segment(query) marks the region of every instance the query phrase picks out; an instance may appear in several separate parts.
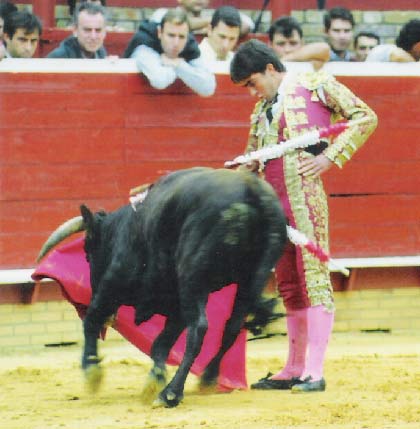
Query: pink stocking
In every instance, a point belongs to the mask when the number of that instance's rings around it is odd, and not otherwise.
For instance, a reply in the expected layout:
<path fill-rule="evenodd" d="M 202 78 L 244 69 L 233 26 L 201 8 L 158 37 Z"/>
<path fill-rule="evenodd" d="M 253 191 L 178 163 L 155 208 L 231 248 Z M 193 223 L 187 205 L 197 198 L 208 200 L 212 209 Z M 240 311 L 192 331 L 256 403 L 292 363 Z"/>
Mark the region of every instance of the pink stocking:
<path fill-rule="evenodd" d="M 323 376 L 323 367 L 326 350 L 332 329 L 334 320 L 334 313 L 326 310 L 324 306 L 320 305 L 318 306 L 308 308 L 308 312 L 307 316 L 308 320 L 308 356 L 305 369 L 301 378 L 304 379 L 309 376 L 311 376 L 313 381 L 320 380 Z"/>
<path fill-rule="evenodd" d="M 288 359 L 286 364 L 282 371 L 271 378 L 275 379 L 290 379 L 293 377 L 300 377 L 305 367 L 305 362 L 307 338 L 307 312 L 308 308 L 297 310 L 287 310 L 287 326 L 289 346 Z"/>

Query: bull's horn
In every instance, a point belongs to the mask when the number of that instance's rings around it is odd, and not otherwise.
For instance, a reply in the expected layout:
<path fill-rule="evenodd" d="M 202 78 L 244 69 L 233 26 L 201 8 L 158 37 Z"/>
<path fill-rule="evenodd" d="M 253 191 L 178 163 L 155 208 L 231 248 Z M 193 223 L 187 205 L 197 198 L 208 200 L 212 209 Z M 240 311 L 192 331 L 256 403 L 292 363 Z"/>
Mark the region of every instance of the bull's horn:
<path fill-rule="evenodd" d="M 66 238 L 75 233 L 85 230 L 85 227 L 82 216 L 77 216 L 67 221 L 61 225 L 52 233 L 44 244 L 37 258 L 37 263 L 55 246 L 61 242 Z"/>

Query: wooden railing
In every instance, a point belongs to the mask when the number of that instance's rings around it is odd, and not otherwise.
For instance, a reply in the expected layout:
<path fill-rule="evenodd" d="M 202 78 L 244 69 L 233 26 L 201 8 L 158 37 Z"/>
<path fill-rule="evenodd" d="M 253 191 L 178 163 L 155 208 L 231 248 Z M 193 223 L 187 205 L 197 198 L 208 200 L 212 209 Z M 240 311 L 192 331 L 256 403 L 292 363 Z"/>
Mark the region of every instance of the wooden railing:
<path fill-rule="evenodd" d="M 128 202 L 129 189 L 139 184 L 152 182 L 162 175 L 177 169 L 201 165 L 221 168 L 225 160 L 231 159 L 242 152 L 247 137 L 249 117 L 254 101 L 244 89 L 234 86 L 227 75 L 217 75 L 217 92 L 213 97 L 203 98 L 196 95 L 179 82 L 164 91 L 155 90 L 137 73 L 134 60 L 91 60 L 7 59 L 0 63 L 0 281 L 12 276 L 17 283 L 25 283 L 41 245 L 51 232 L 63 221 L 79 214 L 79 205 L 84 202 L 94 210 L 102 209 L 112 210 Z M 335 274 L 338 289 L 355 285 L 355 273 L 368 267 L 376 267 L 382 286 L 390 279 L 413 282 L 418 276 L 418 260 L 420 253 L 420 153 L 418 149 L 420 106 L 420 81 L 419 64 L 379 64 L 375 65 L 330 63 L 325 67 L 376 110 L 379 118 L 378 129 L 344 169 L 327 173 L 324 180 L 329 196 L 332 257 L 345 258 L 352 271 L 350 282 Z M 388 271 L 383 268 L 385 263 L 394 268 Z M 291 69 L 306 65 L 288 64 Z M 23 288 L 24 295 L 28 298 L 28 289 Z"/>

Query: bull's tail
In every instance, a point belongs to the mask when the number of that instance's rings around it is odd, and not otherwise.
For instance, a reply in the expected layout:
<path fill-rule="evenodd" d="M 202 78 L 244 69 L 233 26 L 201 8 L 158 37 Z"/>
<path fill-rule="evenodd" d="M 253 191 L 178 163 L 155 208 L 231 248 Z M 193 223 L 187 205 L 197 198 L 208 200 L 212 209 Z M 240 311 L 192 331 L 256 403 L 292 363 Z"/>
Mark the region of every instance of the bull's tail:
<path fill-rule="evenodd" d="M 265 326 L 281 317 L 285 317 L 283 313 L 275 313 L 275 308 L 278 302 L 277 298 L 265 298 L 261 297 L 252 308 L 249 316 L 244 326 L 247 329 L 252 332 L 253 335 L 260 335 L 262 331 Z"/>

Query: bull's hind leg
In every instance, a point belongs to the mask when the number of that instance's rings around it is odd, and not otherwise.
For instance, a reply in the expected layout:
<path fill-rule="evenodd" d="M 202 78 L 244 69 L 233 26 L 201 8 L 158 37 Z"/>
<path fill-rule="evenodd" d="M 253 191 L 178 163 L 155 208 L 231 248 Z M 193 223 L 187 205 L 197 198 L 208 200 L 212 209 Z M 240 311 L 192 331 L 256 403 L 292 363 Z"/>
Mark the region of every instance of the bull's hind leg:
<path fill-rule="evenodd" d="M 184 386 L 189 371 L 202 346 L 205 334 L 207 332 L 208 324 L 205 312 L 205 300 L 198 299 L 199 303 L 188 302 L 189 308 L 183 312 L 185 319 L 191 321 L 187 326 L 187 337 L 185 353 L 182 361 L 172 380 L 159 395 L 159 399 L 155 401 L 154 405 L 159 406 L 163 405 L 167 407 L 176 407 L 183 398 Z"/>
<path fill-rule="evenodd" d="M 153 343 L 151 353 L 154 364 L 149 374 L 141 394 L 141 399 L 143 403 L 150 403 L 154 399 L 155 399 L 159 391 L 163 390 L 166 384 L 166 367 L 165 363 L 172 347 L 175 343 L 185 326 L 181 318 L 178 313 L 168 316 L 163 330 Z"/>
<path fill-rule="evenodd" d="M 103 376 L 103 371 L 99 364 L 100 360 L 97 349 L 97 340 L 101 330 L 110 316 L 115 313 L 116 308 L 108 306 L 103 302 L 98 302 L 94 298 L 90 305 L 83 323 L 85 340 L 82 358 L 82 368 L 85 374 L 86 386 L 91 393 L 95 393 L 99 389 Z"/>
<path fill-rule="evenodd" d="M 256 305 L 259 301 L 263 289 L 268 280 L 272 261 L 267 251 L 259 263 L 259 269 L 255 267 L 255 273 L 251 263 L 244 263 L 244 267 L 247 267 L 248 271 L 242 272 L 238 281 L 237 292 L 231 315 L 225 326 L 221 346 L 218 352 L 207 366 L 200 380 L 201 387 L 206 387 L 216 384 L 217 378 L 219 373 L 221 360 L 225 354 L 233 344 L 238 336 L 246 317 Z M 268 264 L 264 262 L 267 258 Z"/>

